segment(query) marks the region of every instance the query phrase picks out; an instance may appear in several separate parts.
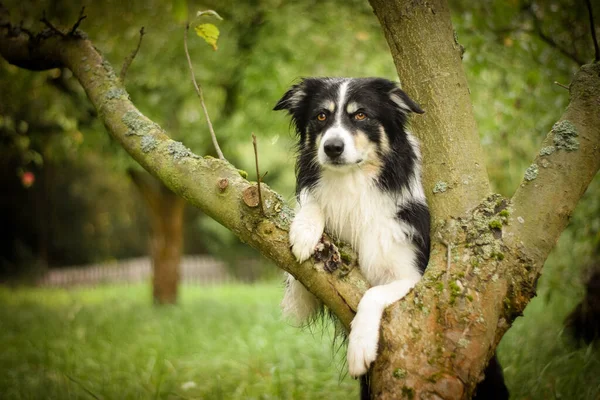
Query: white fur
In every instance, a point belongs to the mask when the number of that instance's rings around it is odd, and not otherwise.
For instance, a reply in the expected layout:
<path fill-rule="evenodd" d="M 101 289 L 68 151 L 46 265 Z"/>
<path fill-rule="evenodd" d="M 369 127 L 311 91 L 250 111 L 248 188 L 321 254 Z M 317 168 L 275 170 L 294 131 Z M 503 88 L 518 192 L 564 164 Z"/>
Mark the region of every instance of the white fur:
<path fill-rule="evenodd" d="M 411 241 L 414 231 L 412 227 L 397 220 L 394 215 L 399 206 L 410 199 L 403 196 L 395 198 L 381 191 L 370 174 L 364 171 L 358 165 L 343 171 L 323 169 L 321 179 L 314 189 L 305 194 L 313 199 L 311 204 L 317 204 L 324 216 L 325 228 L 328 232 L 343 241 L 351 244 L 358 251 L 360 268 L 371 285 L 378 285 L 388 283 L 394 280 L 412 277 L 420 275 L 415 263 L 416 250 Z"/>
<path fill-rule="evenodd" d="M 307 189 L 303 189 L 300 193 L 295 217 L 290 228 L 290 241 L 292 245 L 292 252 L 298 261 L 302 262 L 309 258 L 313 253 L 323 233 L 325 222 L 321 207 L 315 202 L 313 197 L 309 193 Z"/>
<path fill-rule="evenodd" d="M 409 106 L 401 99 L 401 97 L 396 94 L 392 94 L 391 93 L 390 98 L 403 112 L 410 112 L 411 110 Z"/>
<path fill-rule="evenodd" d="M 379 330 L 382 314 L 386 307 L 399 300 L 405 296 L 419 280 L 420 276 L 409 279 L 397 280 L 385 285 L 375 286 L 369 289 L 362 298 L 359 304 L 357 313 L 351 324 L 351 331 L 349 337 L 349 341 L 347 355 L 350 376 L 357 377 L 366 373 L 371 363 L 376 360 L 379 337 Z"/>
<path fill-rule="evenodd" d="M 319 163 L 326 168 L 330 166 L 329 157 L 326 155 L 324 147 L 328 139 L 338 138 L 342 140 L 344 144 L 344 150 L 340 158 L 343 163 L 350 164 L 355 164 L 363 160 L 363 154 L 355 147 L 354 140 L 352 133 L 346 129 L 340 126 L 334 126 L 326 131 L 322 138 L 320 139 L 318 151 L 317 155 Z M 333 166 L 333 168 L 339 168 L 339 166 Z"/>
<path fill-rule="evenodd" d="M 420 201 L 424 204 L 426 204 L 426 199 L 425 195 L 421 181 L 421 165 L 422 157 L 418 140 L 414 136 L 411 132 L 408 131 L 406 132 L 409 143 L 413 150 L 417 158 L 417 162 L 415 164 L 414 174 L 410 180 L 409 185 L 410 196 L 411 196 L 416 200 Z"/>
<path fill-rule="evenodd" d="M 314 316 L 321 306 L 321 301 L 304 287 L 304 285 L 297 280 L 290 274 L 286 274 L 286 290 L 281 304 L 284 317 L 291 321 L 296 326 L 302 326 L 305 322 L 309 320 Z"/>

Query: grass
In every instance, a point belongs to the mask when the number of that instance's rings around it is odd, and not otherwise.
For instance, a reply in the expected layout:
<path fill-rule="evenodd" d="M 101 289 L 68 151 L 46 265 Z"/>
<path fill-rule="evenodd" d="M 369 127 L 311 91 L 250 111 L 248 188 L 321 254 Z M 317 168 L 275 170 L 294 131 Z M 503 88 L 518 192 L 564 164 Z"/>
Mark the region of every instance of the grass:
<path fill-rule="evenodd" d="M 330 329 L 320 329 L 312 333 L 292 328 L 281 320 L 278 305 L 282 290 L 281 285 L 266 283 L 252 286 L 230 285 L 214 287 L 182 287 L 180 305 L 158 308 L 151 306 L 149 290 L 146 286 L 109 286 L 93 289 L 64 290 L 23 288 L 19 289 L 0 288 L 0 399 L 281 399 L 358 399 L 358 384 L 341 373 L 343 353 L 333 357 Z M 575 301 L 554 296 L 549 302 L 541 296 L 534 300 L 502 341 L 499 354 L 513 399 L 600 399 L 600 352 L 591 347 L 576 350 L 561 334 L 561 321 Z"/>
<path fill-rule="evenodd" d="M 180 305 L 156 308 L 151 305 L 149 290 L 146 286 L 115 286 L 70 291 L 39 289 L 0 289 L 0 399 L 176 399 L 183 398 L 206 399 L 313 399 L 319 397 L 326 399 L 358 397 L 358 385 L 348 377 L 340 378 L 340 357 L 333 359 L 329 332 L 300 332 L 282 321 L 277 307 L 283 288 L 275 283 L 251 286 L 231 285 L 216 287 L 182 287 Z"/>

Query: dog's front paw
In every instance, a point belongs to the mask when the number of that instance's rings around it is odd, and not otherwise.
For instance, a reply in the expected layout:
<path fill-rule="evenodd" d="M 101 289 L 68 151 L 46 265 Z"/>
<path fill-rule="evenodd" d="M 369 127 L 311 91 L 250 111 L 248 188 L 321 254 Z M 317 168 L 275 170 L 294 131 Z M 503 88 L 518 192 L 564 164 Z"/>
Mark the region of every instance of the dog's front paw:
<path fill-rule="evenodd" d="M 349 372 L 352 377 L 356 378 L 367 373 L 369 367 L 376 360 L 379 336 L 379 331 L 368 326 L 366 327 L 359 327 L 357 326 L 352 328 L 349 337 L 347 356 Z"/>
<path fill-rule="evenodd" d="M 289 237 L 292 247 L 292 252 L 296 258 L 300 263 L 308 259 L 315 251 L 317 245 L 323 234 L 323 228 L 317 225 L 309 223 L 297 218 L 291 224 Z"/>

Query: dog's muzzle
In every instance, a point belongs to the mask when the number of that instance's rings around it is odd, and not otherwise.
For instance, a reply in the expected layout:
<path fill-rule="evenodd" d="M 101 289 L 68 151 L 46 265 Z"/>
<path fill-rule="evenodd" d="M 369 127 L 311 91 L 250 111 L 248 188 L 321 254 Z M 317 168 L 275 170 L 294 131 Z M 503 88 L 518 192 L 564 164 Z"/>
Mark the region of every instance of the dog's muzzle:
<path fill-rule="evenodd" d="M 342 139 L 338 138 L 331 138 L 326 141 L 323 148 L 326 155 L 332 160 L 338 159 L 344 150 L 344 143 Z"/>

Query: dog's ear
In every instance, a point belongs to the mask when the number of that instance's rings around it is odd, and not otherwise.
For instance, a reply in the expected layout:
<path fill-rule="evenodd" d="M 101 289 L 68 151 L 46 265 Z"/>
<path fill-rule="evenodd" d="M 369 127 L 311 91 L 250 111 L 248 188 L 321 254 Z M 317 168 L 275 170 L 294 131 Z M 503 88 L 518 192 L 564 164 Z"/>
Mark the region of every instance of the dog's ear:
<path fill-rule="evenodd" d="M 303 99 L 306 94 L 305 89 L 305 82 L 304 80 L 299 83 L 291 87 L 278 102 L 272 110 L 288 110 L 291 114 L 296 109 L 298 105 Z"/>
<path fill-rule="evenodd" d="M 397 86 L 390 92 L 389 96 L 393 103 L 395 103 L 400 110 L 405 113 L 409 112 L 413 112 L 419 114 L 423 114 L 425 111 L 402 90 Z"/>

